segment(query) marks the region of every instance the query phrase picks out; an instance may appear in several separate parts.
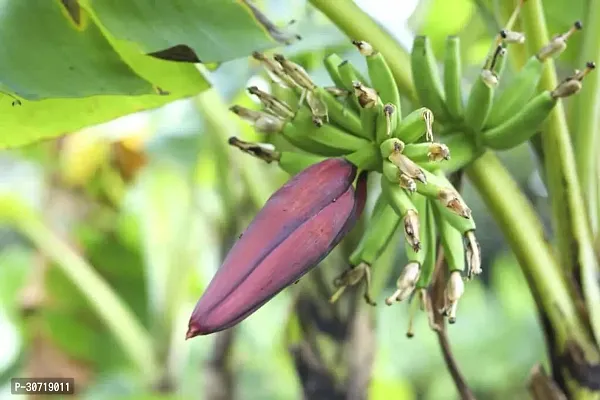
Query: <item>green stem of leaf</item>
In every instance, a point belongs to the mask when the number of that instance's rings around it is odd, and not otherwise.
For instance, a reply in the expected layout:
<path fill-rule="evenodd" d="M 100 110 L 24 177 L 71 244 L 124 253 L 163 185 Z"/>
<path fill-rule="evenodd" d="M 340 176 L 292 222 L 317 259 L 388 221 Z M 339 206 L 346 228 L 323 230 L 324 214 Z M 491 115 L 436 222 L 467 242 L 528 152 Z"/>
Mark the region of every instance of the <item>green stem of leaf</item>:
<path fill-rule="evenodd" d="M 553 256 L 549 244 L 545 241 L 543 229 L 534 209 L 498 158 L 490 152 L 486 152 L 466 169 L 469 178 L 478 191 L 489 210 L 495 217 L 500 227 L 521 265 L 536 300 L 551 320 L 554 327 L 561 327 L 567 324 L 577 326 L 576 312 L 561 274 L 556 260 Z"/>
<path fill-rule="evenodd" d="M 597 188 L 599 184 L 596 172 L 596 165 L 598 158 L 597 150 L 600 143 L 598 125 L 600 121 L 600 75 L 597 71 L 587 76 L 581 92 L 574 98 L 570 109 L 569 122 L 575 151 L 578 177 L 583 192 L 587 210 L 590 217 L 591 228 L 594 235 L 598 235 L 599 230 L 598 207 Z M 593 61 L 598 65 L 600 61 L 600 13 L 600 3 L 596 1 L 590 1 L 587 9 L 582 50 L 578 63 L 581 69 L 589 61 Z"/>
<path fill-rule="evenodd" d="M 582 312 L 582 320 L 588 320 L 597 342 L 600 342 L 600 288 L 597 284 L 598 265 L 594 252 L 589 220 L 587 215 L 580 185 L 577 176 L 577 166 L 562 101 L 559 101 L 545 123 L 542 136 L 542 144 L 544 152 L 547 184 L 552 206 L 553 226 L 559 252 L 560 262 L 568 277 L 566 282 L 573 282 L 571 289 L 574 298 L 584 297 L 588 307 L 589 317 Z M 529 0 L 523 5 L 522 15 L 527 41 L 530 51 L 536 51 L 549 41 L 544 12 L 541 0 Z M 553 60 L 547 60 L 540 83 L 540 90 L 552 90 L 558 83 L 555 66 Z"/>
<path fill-rule="evenodd" d="M 123 351 L 136 366 L 150 384 L 156 379 L 159 370 L 157 361 L 153 352 L 152 341 L 148 332 L 141 324 L 133 313 L 123 301 L 90 264 L 89 264 L 68 245 L 45 225 L 40 216 L 36 215 L 33 211 L 21 207 L 20 213 L 12 215 L 11 220 L 19 231 L 25 235 L 39 250 L 56 263 L 62 271 L 79 289 L 121 345 Z"/>
<path fill-rule="evenodd" d="M 351 0 L 309 0 L 311 4 L 322 12 L 350 38 L 354 40 L 365 40 L 374 46 L 377 50 L 383 54 L 399 87 L 407 98 L 408 97 L 414 103 L 418 102 L 412 81 L 412 75 L 410 67 L 410 59 L 405 50 L 400 47 L 398 43 L 389 33 L 384 30 L 367 14 L 363 11 Z"/>

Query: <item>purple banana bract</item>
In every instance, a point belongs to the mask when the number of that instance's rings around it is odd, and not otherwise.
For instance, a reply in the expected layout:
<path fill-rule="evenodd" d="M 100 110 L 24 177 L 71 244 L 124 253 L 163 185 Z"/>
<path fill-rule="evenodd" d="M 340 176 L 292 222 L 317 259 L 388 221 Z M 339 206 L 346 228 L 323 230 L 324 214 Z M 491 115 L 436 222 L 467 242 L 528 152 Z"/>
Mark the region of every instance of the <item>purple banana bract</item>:
<path fill-rule="evenodd" d="M 272 195 L 230 250 L 222 265 L 197 303 L 190 320 L 186 338 L 209 334 L 229 328 L 245 319 L 285 288 L 307 273 L 329 254 L 352 228 L 362 212 L 366 197 L 366 173 L 360 174 L 355 191 L 353 184 L 356 174 L 356 166 L 341 158 L 332 158 L 313 165 L 296 175 Z"/>

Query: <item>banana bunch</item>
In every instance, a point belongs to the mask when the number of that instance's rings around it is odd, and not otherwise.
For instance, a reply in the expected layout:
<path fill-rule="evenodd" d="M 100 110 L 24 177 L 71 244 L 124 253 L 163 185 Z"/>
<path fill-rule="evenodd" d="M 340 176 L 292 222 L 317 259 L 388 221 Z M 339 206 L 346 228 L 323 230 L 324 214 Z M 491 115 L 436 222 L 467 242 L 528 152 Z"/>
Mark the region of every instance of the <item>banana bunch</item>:
<path fill-rule="evenodd" d="M 335 302 L 348 287 L 364 282 L 364 297 L 368 304 L 376 305 L 370 293 L 371 267 L 390 244 L 398 229 L 402 229 L 404 246 L 408 262 L 402 269 L 396 283 L 397 289 L 385 302 L 389 305 L 418 296 L 433 328 L 433 312 L 442 312 L 451 324 L 455 322 L 458 302 L 465 289 L 464 283 L 482 272 L 480 247 L 475 236 L 476 226 L 471 211 L 457 190 L 446 177 L 446 173 L 460 169 L 478 157 L 486 148 L 499 149 L 511 148 L 529 139 L 552 110 L 558 99 L 579 92 L 583 78 L 595 67 L 592 63 L 561 82 L 555 90 L 534 95 L 545 60 L 564 51 L 567 39 L 582 27 L 578 22 L 566 33 L 553 37 L 551 42 L 537 53 L 503 90 L 496 92 L 505 64 L 508 44 L 524 42 L 524 35 L 510 30 L 520 9 L 519 5 L 495 41 L 485 65 L 465 99 L 463 91 L 459 38 L 448 37 L 443 80 L 440 75 L 427 37 L 421 36 L 415 39 L 411 57 L 412 70 L 421 107 L 407 113 L 403 117 L 397 83 L 383 55 L 367 42 L 356 40 L 352 42 L 366 61 L 368 76 L 364 76 L 349 62 L 332 53 L 323 60 L 333 85 L 324 87 L 317 86 L 303 67 L 279 54 L 269 56 L 257 52 L 252 55 L 266 70 L 272 83 L 269 93 L 252 86 L 247 91 L 261 102 L 262 110 L 254 110 L 235 105 L 229 110 L 253 125 L 257 131 L 269 136 L 277 135 L 289 142 L 291 150 L 279 150 L 270 143 L 252 143 L 233 137 L 228 141 L 231 145 L 268 163 L 274 163 L 293 176 L 328 158 L 343 158 L 356 166 L 360 173 L 381 174 L 381 189 L 362 237 L 348 261 L 350 267 L 334 280 L 336 290 L 330 301 Z M 436 264 L 438 239 L 443 249 L 448 266 L 444 308 L 434 311 L 427 294 Z M 443 127 L 440 141 L 435 141 L 434 124 Z"/>
<path fill-rule="evenodd" d="M 414 41 L 411 57 L 411 66 L 420 103 L 432 110 L 436 117 L 445 127 L 449 135 L 447 139 L 455 145 L 465 147 L 463 141 L 451 135 L 460 132 L 459 138 L 469 137 L 476 149 L 490 148 L 496 150 L 506 150 L 525 142 L 531 138 L 550 113 L 560 98 L 571 96 L 580 90 L 582 80 L 596 65 L 589 61 L 583 71 L 578 71 L 566 78 L 553 90 L 536 94 L 536 89 L 541 77 L 545 61 L 562 53 L 567 48 L 567 40 L 576 32 L 582 29 L 582 23 L 577 20 L 567 32 L 555 35 L 550 42 L 529 58 L 524 66 L 503 88 L 500 84 L 508 52 L 509 45 L 525 43 L 525 35 L 511 30 L 524 1 L 520 1 L 506 25 L 498 34 L 492 45 L 483 67 L 471 87 L 469 92 L 463 95 L 462 70 L 460 55 L 460 40 L 456 37 L 447 38 L 442 80 L 428 37 L 418 36 Z"/>

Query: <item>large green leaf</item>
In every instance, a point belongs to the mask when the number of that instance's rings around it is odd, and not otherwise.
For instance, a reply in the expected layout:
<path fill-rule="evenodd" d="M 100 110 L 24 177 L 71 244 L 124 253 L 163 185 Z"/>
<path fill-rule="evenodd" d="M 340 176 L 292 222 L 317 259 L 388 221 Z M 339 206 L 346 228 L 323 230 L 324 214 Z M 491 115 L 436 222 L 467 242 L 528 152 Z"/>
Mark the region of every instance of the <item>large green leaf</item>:
<path fill-rule="evenodd" d="M 200 62 L 220 62 L 249 55 L 253 51 L 261 51 L 291 42 L 295 36 L 283 32 L 273 24 L 254 6 L 245 0 L 175 0 L 165 1 L 129 0 L 84 0 L 83 4 L 91 9 L 114 36 L 121 39 L 139 43 L 145 52 L 160 58 L 177 61 Z"/>
<path fill-rule="evenodd" d="M 58 1 L 32 0 L 25 2 L 18 1 L 0 0 L 0 36 L 2 44 L 0 48 L 0 84 L 7 90 L 25 99 L 34 100 L 57 97 L 84 97 L 94 95 L 137 95 L 154 93 L 152 84 L 135 73 L 113 48 L 98 26 L 91 20 L 86 12 L 82 10 L 77 24 Z"/>
<path fill-rule="evenodd" d="M 172 56 L 183 45 L 205 60 L 219 61 L 247 55 L 253 51 L 276 47 L 289 38 L 272 24 L 254 7 L 243 1 L 217 1 L 177 0 L 150 5 L 140 1 L 121 2 L 106 0 L 33 0 L 26 2 L 0 0 L 0 38 L 3 61 L 0 67 L 0 90 L 14 94 L 23 100 L 21 105 L 12 107 L 13 98 L 0 95 L 0 109 L 4 110 L 0 124 L 0 149 L 19 146 L 73 132 L 87 126 L 105 122 L 121 116 L 158 107 L 175 100 L 196 95 L 210 86 L 194 65 L 165 60 L 196 61 Z M 36 16 L 35 24 L 31 24 L 31 14 Z M 145 53 L 156 53 L 153 58 Z"/>
<path fill-rule="evenodd" d="M 0 148 L 14 147 L 72 132 L 87 126 L 105 122 L 121 116 L 158 107 L 175 100 L 192 96 L 209 87 L 205 79 L 193 65 L 165 61 L 151 58 L 135 51 L 135 45 L 114 42 L 123 58 L 136 68 L 138 74 L 168 92 L 168 95 L 151 94 L 139 96 L 95 96 L 76 99 L 49 99 L 32 102 L 25 102 L 20 106 L 11 107 L 11 100 L 7 96 L 0 98 L 0 110 L 3 110 L 3 117 L 0 121 Z"/>

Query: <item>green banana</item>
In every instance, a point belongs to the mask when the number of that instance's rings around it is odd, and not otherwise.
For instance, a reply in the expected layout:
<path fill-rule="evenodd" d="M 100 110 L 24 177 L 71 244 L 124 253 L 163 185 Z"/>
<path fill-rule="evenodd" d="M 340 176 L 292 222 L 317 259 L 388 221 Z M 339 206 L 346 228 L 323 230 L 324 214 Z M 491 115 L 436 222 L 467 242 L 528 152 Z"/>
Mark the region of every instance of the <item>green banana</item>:
<path fill-rule="evenodd" d="M 487 116 L 491 108 L 493 99 L 494 87 L 490 85 L 487 76 L 490 72 L 489 70 L 485 69 L 475 81 L 470 92 L 465 111 L 465 121 L 468 127 L 472 129 L 476 133 L 480 131 L 486 122 Z"/>
<path fill-rule="evenodd" d="M 524 66 L 516 75 L 498 94 L 495 98 L 493 107 L 486 123 L 486 127 L 495 127 L 518 113 L 532 97 L 534 95 L 543 71 L 543 63 L 535 56 L 531 56 Z"/>
<path fill-rule="evenodd" d="M 383 196 L 386 198 L 389 204 L 399 217 L 403 219 L 404 227 L 404 234 L 406 242 L 415 252 L 418 252 L 421 246 L 420 231 L 420 223 L 417 209 L 411 198 L 407 192 L 399 186 L 392 183 L 383 177 L 381 180 L 381 188 Z"/>
<path fill-rule="evenodd" d="M 396 152 L 403 152 L 405 145 L 400 139 L 394 138 L 390 138 L 392 139 L 387 139 L 382 142 L 379 147 L 382 158 L 386 159 Z"/>
<path fill-rule="evenodd" d="M 377 116 L 376 121 L 376 142 L 380 144 L 386 140 L 392 138 L 392 133 L 396 129 L 398 120 L 396 107 L 390 103 L 386 103 L 381 109 Z"/>
<path fill-rule="evenodd" d="M 439 120 L 444 121 L 448 119 L 448 113 L 446 109 L 442 83 L 429 38 L 425 36 L 417 36 L 413 43 L 413 48 L 411 54 L 411 67 L 414 78 L 415 86 L 421 104 L 429 108 Z"/>
<path fill-rule="evenodd" d="M 486 64 L 471 88 L 465 111 L 465 122 L 475 133 L 479 133 L 485 125 L 489 114 L 492 108 L 495 89 L 498 84 L 498 78 L 495 74 L 494 69 L 499 58 L 504 56 L 505 50 L 500 44 L 490 60 L 486 61 Z"/>
<path fill-rule="evenodd" d="M 272 82 L 271 89 L 273 96 L 289 106 L 291 110 L 295 113 L 299 107 L 299 96 L 295 90 L 286 86 L 280 84 L 276 82 Z"/>
<path fill-rule="evenodd" d="M 341 79 L 343 83 L 343 88 L 353 93 L 355 92 L 354 85 L 355 82 L 366 82 L 360 79 L 358 73 L 349 61 L 346 60 L 339 64 L 338 69 Z M 355 112 L 360 113 L 361 108 L 357 99 L 356 96 L 350 95 L 348 100 L 349 104 Z"/>
<path fill-rule="evenodd" d="M 430 285 L 435 268 L 436 258 L 437 254 L 436 241 L 437 230 L 434 218 L 433 205 L 431 201 L 426 201 L 423 214 L 424 218 L 420 221 L 424 226 L 423 245 L 422 243 L 423 248 L 422 252 L 424 257 L 422 262 L 421 273 L 417 282 L 416 287 L 417 289 L 426 288 Z"/>
<path fill-rule="evenodd" d="M 361 121 L 363 134 L 371 140 L 375 138 L 376 132 L 376 121 L 378 114 L 383 112 L 383 105 L 375 90 L 362 84 L 361 82 L 356 81 L 353 83 L 354 89 L 354 94 L 358 101 L 360 109 L 359 110 Z"/>
<path fill-rule="evenodd" d="M 328 116 L 331 122 L 355 136 L 366 137 L 363 132 L 360 118 L 353 112 L 340 102 L 330 93 L 322 87 L 318 87 L 315 92 L 326 105 L 328 112 Z"/>
<path fill-rule="evenodd" d="M 432 111 L 426 107 L 422 107 L 413 111 L 404 118 L 397 126 L 393 136 L 400 139 L 406 143 L 411 143 L 416 141 L 425 134 L 428 141 L 433 140 L 433 135 L 432 128 L 434 120 L 434 115 Z"/>
<path fill-rule="evenodd" d="M 334 285 L 338 290 L 330 297 L 330 303 L 336 302 L 344 292 L 347 287 L 356 285 L 365 277 L 365 283 L 364 298 L 367 303 L 371 305 L 376 305 L 370 294 L 371 273 L 370 271 L 371 265 L 381 254 L 393 236 L 394 228 L 381 218 L 388 206 L 386 199 L 380 194 L 377 199 L 369 220 L 369 222 L 356 248 L 349 257 L 350 268 L 346 270 L 334 280 Z M 392 231 L 389 237 L 383 238 L 381 234 L 380 229 L 387 232 Z"/>
<path fill-rule="evenodd" d="M 497 79 L 500 81 L 506 65 L 508 58 L 507 53 L 508 55 L 508 48 L 504 47 L 502 49 L 497 56 L 497 58 L 494 62 L 494 64 L 492 68 L 492 71 Z"/>
<path fill-rule="evenodd" d="M 295 117 L 292 121 L 285 124 L 281 132 L 283 136 L 293 144 L 301 149 L 315 154 L 327 156 L 332 156 L 348 154 L 365 147 L 371 143 L 367 141 L 353 136 L 329 124 L 325 124 L 320 127 L 316 127 L 313 122 L 310 110 L 305 107 L 301 107 L 298 111 Z"/>
<path fill-rule="evenodd" d="M 460 121 L 463 116 L 464 110 L 462 90 L 462 67 L 460 51 L 460 38 L 456 36 L 449 36 L 446 41 L 446 47 L 444 65 L 444 87 L 446 106 L 450 117 L 455 121 Z"/>
<path fill-rule="evenodd" d="M 370 143 L 364 147 L 358 150 L 343 157 L 353 164 L 359 169 L 364 170 L 374 170 L 381 171 L 381 163 L 382 161 L 379 149 L 375 144 Z"/>
<path fill-rule="evenodd" d="M 463 235 L 457 230 L 442 216 L 439 204 L 435 204 L 434 208 L 435 214 L 436 224 L 439 228 L 440 234 L 440 239 L 443 249 L 445 258 L 449 272 L 456 271 L 464 271 L 466 266 L 465 259 L 465 252 L 463 240 Z"/>
<path fill-rule="evenodd" d="M 516 114 L 501 124 L 495 127 L 483 132 L 483 141 L 487 146 L 497 150 L 510 149 L 527 140 L 536 133 L 536 131 L 541 124 L 548 116 L 556 104 L 557 100 L 550 91 L 545 91 L 532 99 Z"/>
<path fill-rule="evenodd" d="M 446 219 L 457 229 L 463 233 L 471 229 L 475 229 L 475 224 L 471 215 L 471 211 L 460 195 L 454 188 L 441 171 L 436 171 L 432 173 L 426 170 L 422 170 L 428 183 L 416 182 L 416 191 L 421 194 L 428 197 L 434 201 L 438 202 L 441 206 L 441 212 Z"/>
<path fill-rule="evenodd" d="M 371 84 L 378 94 L 384 104 L 392 104 L 397 111 L 395 118 L 400 122 L 401 110 L 400 96 L 395 79 L 383 55 L 377 51 L 369 44 L 363 41 L 353 41 L 353 43 L 365 57 Z"/>
<path fill-rule="evenodd" d="M 361 250 L 360 255 L 360 260 L 371 266 L 386 248 L 394 234 L 400 225 L 401 219 L 390 205 L 386 203 L 382 207 L 382 209 L 376 219 L 370 221 L 368 230 L 363 237 L 364 239 L 364 245 Z"/>
<path fill-rule="evenodd" d="M 339 88 L 345 88 L 345 84 L 341 78 L 339 70 L 339 66 L 343 61 L 340 56 L 334 53 L 325 57 L 324 62 L 325 67 L 333 83 Z"/>
<path fill-rule="evenodd" d="M 412 246 L 409 242 L 405 242 L 405 250 L 408 261 L 407 265 L 403 269 L 396 283 L 397 288 L 395 292 L 385 300 L 387 305 L 391 305 L 396 301 L 402 301 L 409 297 L 413 292 L 420 278 L 422 268 L 426 258 L 426 251 L 420 250 L 429 248 L 429 235 L 425 235 L 418 249 Z M 419 224 L 426 228 L 426 214 L 427 210 L 426 205 L 426 200 L 423 196 L 415 195 L 414 199 L 418 217 Z"/>

